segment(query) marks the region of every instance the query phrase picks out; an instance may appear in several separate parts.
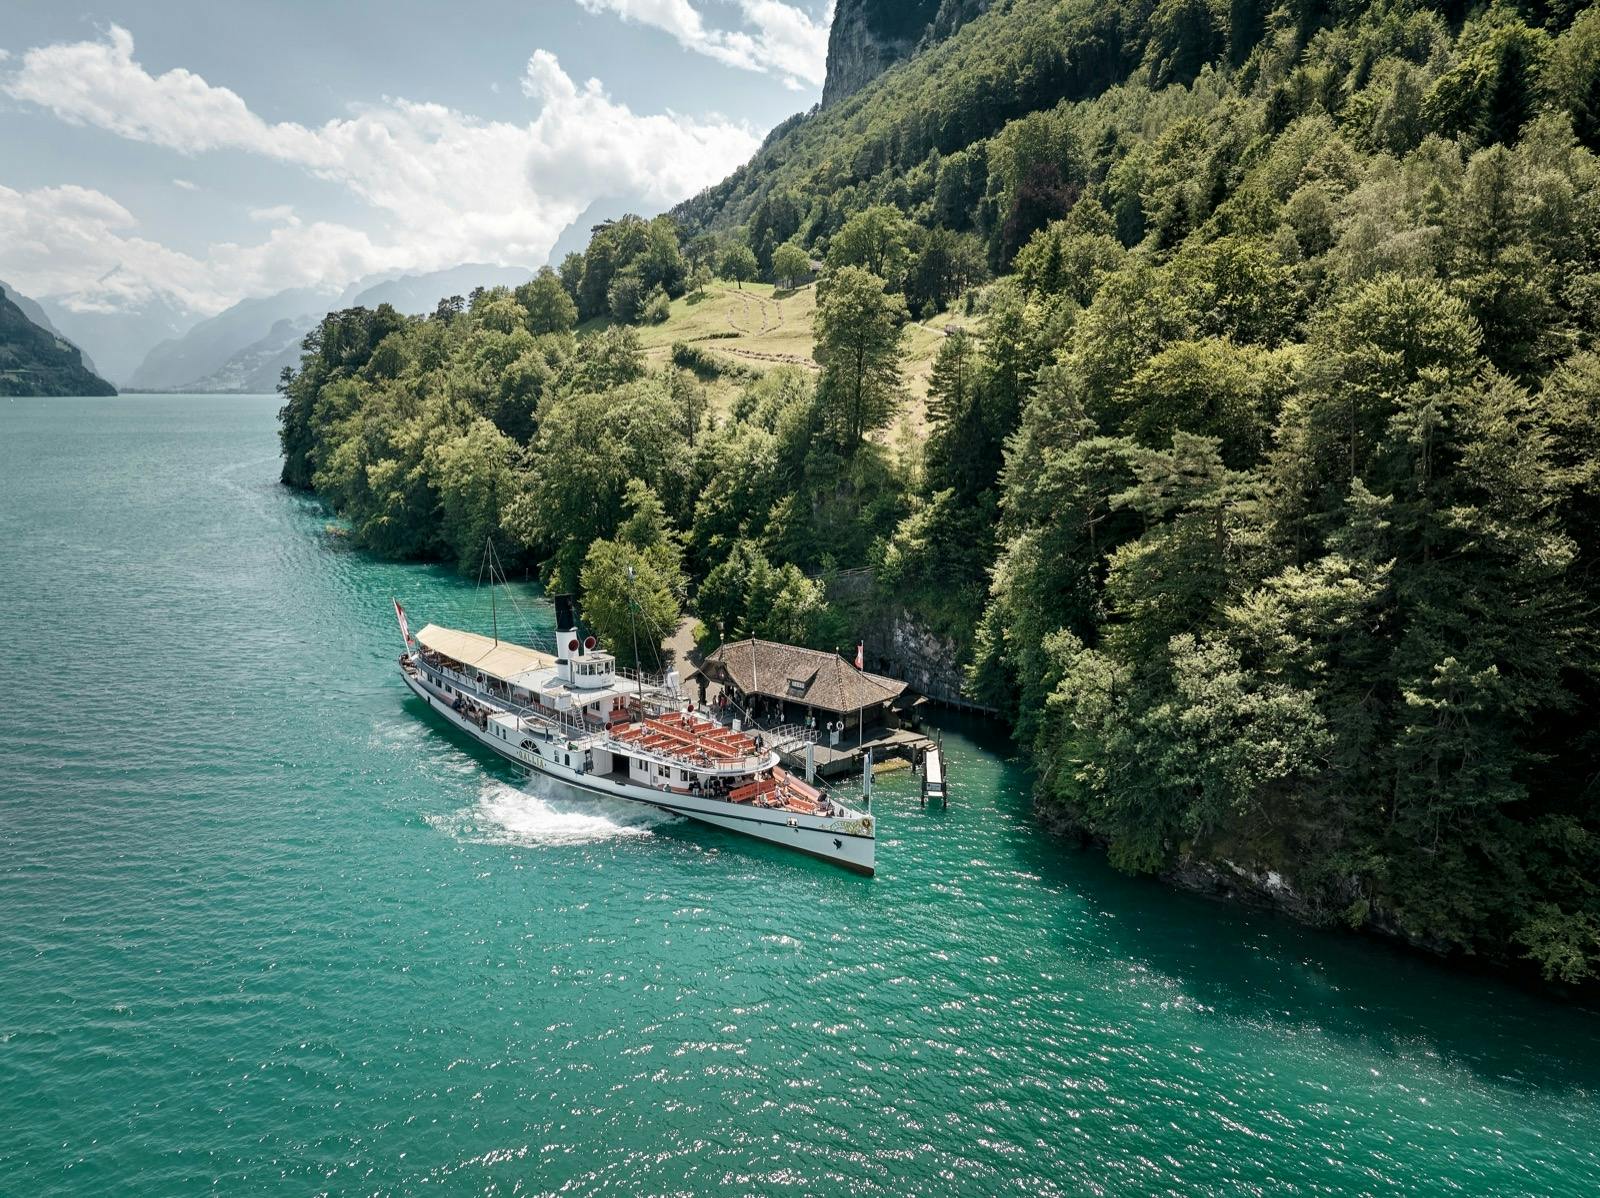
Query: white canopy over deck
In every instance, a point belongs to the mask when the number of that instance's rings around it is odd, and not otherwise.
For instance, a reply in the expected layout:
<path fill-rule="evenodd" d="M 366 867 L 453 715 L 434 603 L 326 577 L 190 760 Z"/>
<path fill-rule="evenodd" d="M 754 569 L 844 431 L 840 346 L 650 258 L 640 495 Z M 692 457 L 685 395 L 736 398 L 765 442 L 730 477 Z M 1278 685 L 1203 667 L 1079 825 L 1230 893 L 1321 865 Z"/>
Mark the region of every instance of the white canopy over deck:
<path fill-rule="evenodd" d="M 572 687 L 561 675 L 559 659 L 547 653 L 472 633 L 429 624 L 416 634 L 414 639 L 424 648 L 513 687 L 547 696 L 557 696 L 551 705 L 595 708 L 599 704 L 616 700 L 634 701 L 642 689 L 647 700 L 669 705 L 676 702 L 676 695 L 649 682 L 643 685 L 620 678 L 608 686 Z"/>
<path fill-rule="evenodd" d="M 488 676 L 512 685 L 527 686 L 518 677 L 540 671 L 553 672 L 557 664 L 556 658 L 543 652 L 477 634 L 428 624 L 415 635 L 416 641 L 426 649 L 463 664 Z"/>

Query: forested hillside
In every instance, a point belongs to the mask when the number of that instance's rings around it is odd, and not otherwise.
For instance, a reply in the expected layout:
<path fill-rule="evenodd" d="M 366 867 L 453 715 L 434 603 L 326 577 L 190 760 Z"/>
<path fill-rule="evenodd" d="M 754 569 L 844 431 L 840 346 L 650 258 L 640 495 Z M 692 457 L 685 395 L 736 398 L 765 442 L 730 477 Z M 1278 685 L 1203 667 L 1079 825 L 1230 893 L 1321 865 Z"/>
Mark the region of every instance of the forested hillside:
<path fill-rule="evenodd" d="M 86 367 L 77 346 L 32 322 L 19 306 L 0 289 L 0 396 L 85 396 L 116 395 L 115 388 Z"/>
<path fill-rule="evenodd" d="M 1586 5 L 1098 3 L 1015 0 L 980 15 L 945 4 L 951 32 L 859 92 L 780 127 L 748 166 L 663 219 L 612 223 L 559 271 L 420 321 L 358 310 L 329 317 L 285 391 L 285 480 L 325 492 L 374 549 L 472 560 L 489 534 L 604 608 L 627 564 L 638 565 L 657 621 L 689 599 L 710 637 L 751 631 L 829 646 L 848 636 L 825 594 L 832 567 L 876 566 L 880 598 L 969 647 L 972 693 L 1003 708 L 1037 759 L 1041 805 L 1107 845 L 1113 862 L 1132 871 L 1210 870 L 1277 895 L 1301 913 L 1587 984 L 1600 968 L 1600 361 L 1600 12 Z M 704 403 L 715 342 L 674 346 L 671 367 L 649 370 L 630 325 L 662 321 L 713 277 L 791 282 L 818 262 L 815 375 L 781 367 L 749 382 L 724 412 Z M 931 373 L 925 431 L 904 420 L 906 322 L 954 312 Z"/>

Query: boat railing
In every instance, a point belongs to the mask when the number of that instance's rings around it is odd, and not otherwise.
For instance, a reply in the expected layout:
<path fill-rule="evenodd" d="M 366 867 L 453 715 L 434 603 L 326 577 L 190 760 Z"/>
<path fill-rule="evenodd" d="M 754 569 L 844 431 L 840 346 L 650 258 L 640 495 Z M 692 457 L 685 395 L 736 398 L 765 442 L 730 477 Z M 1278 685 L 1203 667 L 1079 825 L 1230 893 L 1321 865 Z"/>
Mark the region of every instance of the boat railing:
<path fill-rule="evenodd" d="M 614 668 L 616 676 L 627 681 L 637 683 L 665 692 L 676 694 L 668 684 L 668 676 L 663 673 L 652 673 L 642 671 L 629 667 L 619 665 Z"/>
<path fill-rule="evenodd" d="M 445 666 L 429 663 L 423 658 L 423 667 L 432 672 L 471 692 L 496 701 L 510 703 L 509 697 L 497 694 L 491 687 L 486 675 L 484 682 L 478 682 L 475 676 Z"/>
<path fill-rule="evenodd" d="M 615 736 L 609 726 L 603 725 L 577 713 L 548 707 L 516 704 L 508 695 L 496 693 L 473 678 L 446 667 L 425 663 L 424 668 L 448 680 L 470 697 L 475 696 L 492 703 L 517 719 L 520 730 L 558 730 L 575 738 L 598 736 L 603 746 L 611 751 L 632 756 L 645 756 L 679 765 L 687 769 L 756 773 L 772 764 L 769 753 L 732 758 L 710 758 L 658 748 L 648 749 Z M 769 750 L 776 747 L 772 732 L 760 730 Z M 805 729 L 796 728 L 795 732 L 804 733 Z"/>
<path fill-rule="evenodd" d="M 601 730 L 574 712 L 538 707 L 527 706 L 512 709 L 512 714 L 518 717 L 520 728 L 527 731 L 529 723 L 553 727 L 576 736 L 588 736 Z"/>
<path fill-rule="evenodd" d="M 783 724 L 764 729 L 763 733 L 773 748 L 781 752 L 791 752 L 802 750 L 806 744 L 818 743 L 818 734 L 815 729 L 795 724 Z"/>
<path fill-rule="evenodd" d="M 665 748 L 646 748 L 638 744 L 608 734 L 605 738 L 605 747 L 615 753 L 631 756 L 647 757 L 680 765 L 689 770 L 746 773 L 755 773 L 768 767 L 771 763 L 771 757 L 766 755 L 731 758 L 716 758 L 672 751 Z"/>
<path fill-rule="evenodd" d="M 475 679 L 450 668 L 424 663 L 424 668 L 451 682 L 466 695 L 490 702 L 518 719 L 524 730 L 529 722 L 551 725 L 578 735 L 588 735 L 602 730 L 600 726 L 573 712 L 539 706 L 517 704 L 509 695 L 495 692 L 486 685 L 478 683 Z"/>

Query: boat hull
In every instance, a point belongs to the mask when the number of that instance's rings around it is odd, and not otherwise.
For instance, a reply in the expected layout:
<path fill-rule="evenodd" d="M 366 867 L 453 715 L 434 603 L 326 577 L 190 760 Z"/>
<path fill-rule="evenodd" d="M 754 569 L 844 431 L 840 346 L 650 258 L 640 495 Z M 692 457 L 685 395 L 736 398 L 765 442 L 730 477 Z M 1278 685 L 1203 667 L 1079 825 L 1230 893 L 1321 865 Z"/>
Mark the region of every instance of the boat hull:
<path fill-rule="evenodd" d="M 585 772 L 583 750 L 563 750 L 560 740 L 535 743 L 531 749 L 523 747 L 529 738 L 507 739 L 453 710 L 450 699 L 424 677 L 402 669 L 407 686 L 445 721 L 509 762 L 585 793 L 637 803 L 802 852 L 866 875 L 875 873 L 875 841 L 870 820 L 842 819 L 754 807 L 717 798 L 643 786 L 611 776 Z"/>

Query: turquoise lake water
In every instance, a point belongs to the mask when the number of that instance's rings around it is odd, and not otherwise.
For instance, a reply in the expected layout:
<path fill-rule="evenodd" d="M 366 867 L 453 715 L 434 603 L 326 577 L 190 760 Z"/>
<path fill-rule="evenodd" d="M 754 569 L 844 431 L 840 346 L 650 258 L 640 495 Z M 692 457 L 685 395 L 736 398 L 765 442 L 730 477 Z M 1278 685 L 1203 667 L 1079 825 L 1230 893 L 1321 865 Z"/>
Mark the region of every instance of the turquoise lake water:
<path fill-rule="evenodd" d="M 445 570 L 373 562 L 330 535 L 317 504 L 277 487 L 276 399 L 167 397 L 9 402 L 0 407 L 0 592 L 6 696 L 0 746 L 0 1194 L 1124 1195 L 1591 1194 L 1600 1188 L 1600 1019 L 1489 981 L 1450 973 L 1377 944 L 1300 928 L 1115 874 L 1096 856 L 1041 838 L 1028 823 L 1027 774 L 991 728 L 950 723 L 950 809 L 920 810 L 908 774 L 879 789 L 879 874 L 871 880 L 721 832 L 540 789 L 432 721 L 398 680 L 391 594 L 421 621 L 487 627 L 484 598 Z"/>

